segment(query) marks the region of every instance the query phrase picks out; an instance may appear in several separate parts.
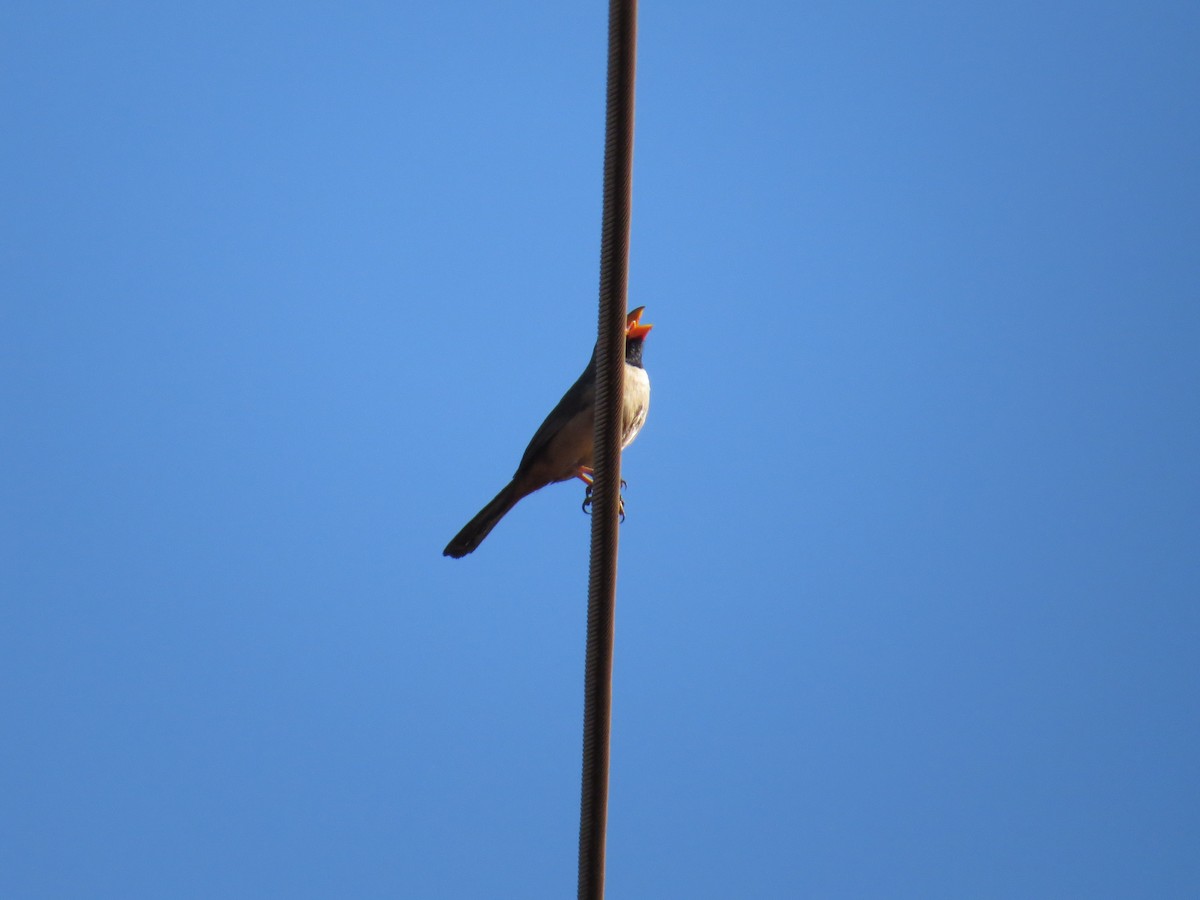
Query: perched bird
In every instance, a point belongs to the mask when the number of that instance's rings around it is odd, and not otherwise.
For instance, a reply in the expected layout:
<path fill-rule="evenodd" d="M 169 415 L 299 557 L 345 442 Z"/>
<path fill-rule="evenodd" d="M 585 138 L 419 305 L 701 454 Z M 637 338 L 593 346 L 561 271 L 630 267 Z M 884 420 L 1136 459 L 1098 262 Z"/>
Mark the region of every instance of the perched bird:
<path fill-rule="evenodd" d="M 444 556 L 460 558 L 474 551 L 506 513 L 522 498 L 549 484 L 578 477 L 590 486 L 594 456 L 593 437 L 595 410 L 596 350 L 587 367 L 550 413 L 532 438 L 511 481 L 449 543 L 443 551 Z M 643 343 L 652 326 L 639 322 L 645 307 L 639 307 L 627 315 L 622 420 L 622 449 L 633 441 L 646 419 L 650 389 L 648 376 L 643 366 Z"/>

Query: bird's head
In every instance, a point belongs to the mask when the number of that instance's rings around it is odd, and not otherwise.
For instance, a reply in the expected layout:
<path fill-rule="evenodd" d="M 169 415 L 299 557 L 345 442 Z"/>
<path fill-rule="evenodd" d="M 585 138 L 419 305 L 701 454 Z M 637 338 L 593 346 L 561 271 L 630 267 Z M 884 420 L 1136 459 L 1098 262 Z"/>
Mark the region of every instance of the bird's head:
<path fill-rule="evenodd" d="M 645 308 L 644 306 L 635 309 L 628 313 L 626 327 L 626 364 L 642 367 L 642 356 L 644 339 L 653 327 L 650 323 L 643 324 L 640 320 Z"/>

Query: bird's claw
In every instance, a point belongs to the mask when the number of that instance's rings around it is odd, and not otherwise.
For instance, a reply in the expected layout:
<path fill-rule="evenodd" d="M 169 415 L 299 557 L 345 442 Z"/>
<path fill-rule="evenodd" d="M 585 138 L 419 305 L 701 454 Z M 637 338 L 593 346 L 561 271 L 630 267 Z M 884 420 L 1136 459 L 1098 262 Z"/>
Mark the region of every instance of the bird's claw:
<path fill-rule="evenodd" d="M 593 484 L 589 481 L 585 489 L 585 494 L 581 509 L 586 513 L 590 515 L 590 507 L 592 503 Z M 625 515 L 623 496 L 619 493 L 618 506 L 619 522 L 624 523 Z M 621 489 L 627 488 L 627 482 L 621 478 Z"/>

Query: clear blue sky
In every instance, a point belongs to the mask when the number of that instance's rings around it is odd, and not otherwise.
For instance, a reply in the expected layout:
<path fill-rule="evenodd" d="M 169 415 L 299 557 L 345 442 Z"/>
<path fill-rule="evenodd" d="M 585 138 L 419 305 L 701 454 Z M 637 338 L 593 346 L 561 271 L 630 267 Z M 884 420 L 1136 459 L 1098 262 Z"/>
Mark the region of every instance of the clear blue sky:
<path fill-rule="evenodd" d="M 532 431 L 587 361 L 596 325 L 606 10 L 601 3 L 9 3 L 0 11 L 0 720 L 0 895 L 7 897 L 566 897 L 575 886 L 588 528 L 579 485 L 554 486 L 524 501 L 471 558 L 444 560 L 443 544 L 509 478 Z M 1196 897 L 1200 891 L 1200 13 L 1197 3 L 645 3 L 641 13 L 631 303 L 648 306 L 652 414 L 629 452 L 618 609 L 609 878 L 611 897 Z"/>

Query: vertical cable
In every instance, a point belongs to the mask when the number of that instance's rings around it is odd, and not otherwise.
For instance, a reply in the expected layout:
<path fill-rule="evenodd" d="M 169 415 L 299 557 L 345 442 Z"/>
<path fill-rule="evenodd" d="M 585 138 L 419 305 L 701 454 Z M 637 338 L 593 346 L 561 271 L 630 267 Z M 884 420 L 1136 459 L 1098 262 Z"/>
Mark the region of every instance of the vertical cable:
<path fill-rule="evenodd" d="M 618 530 L 622 407 L 632 170 L 637 0 L 610 0 L 602 229 L 596 386 L 595 452 L 585 674 L 584 727 L 579 852 L 578 898 L 600 899 L 604 891 Z"/>

